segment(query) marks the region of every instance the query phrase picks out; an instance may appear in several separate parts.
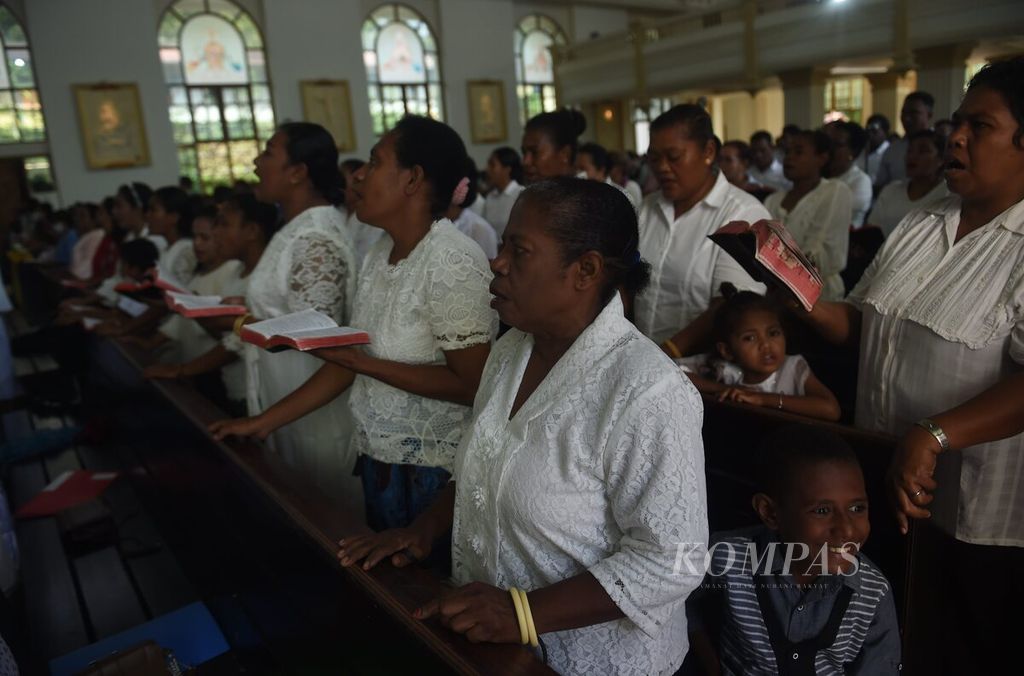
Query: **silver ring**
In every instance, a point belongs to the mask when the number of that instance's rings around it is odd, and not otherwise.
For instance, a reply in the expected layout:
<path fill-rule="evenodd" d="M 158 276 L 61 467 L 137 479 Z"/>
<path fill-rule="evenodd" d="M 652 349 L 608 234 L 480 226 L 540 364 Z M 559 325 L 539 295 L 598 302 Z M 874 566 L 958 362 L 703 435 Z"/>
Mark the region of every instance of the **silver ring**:
<path fill-rule="evenodd" d="M 921 489 L 914 493 L 912 497 L 917 497 L 923 493 L 924 493 L 924 489 Z"/>

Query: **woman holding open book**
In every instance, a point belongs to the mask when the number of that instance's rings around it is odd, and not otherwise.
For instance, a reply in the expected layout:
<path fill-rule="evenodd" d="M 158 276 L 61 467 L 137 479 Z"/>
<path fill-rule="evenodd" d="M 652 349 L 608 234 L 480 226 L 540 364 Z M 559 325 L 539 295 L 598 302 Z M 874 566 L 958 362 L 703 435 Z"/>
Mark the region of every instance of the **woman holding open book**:
<path fill-rule="evenodd" d="M 496 328 L 496 316 L 488 306 L 490 273 L 482 250 L 443 216 L 451 204 L 463 201 L 467 182 L 464 176 L 465 146 L 451 127 L 425 117 L 406 116 L 373 147 L 369 163 L 353 174 L 357 218 L 388 233 L 369 252 L 363 265 L 352 325 L 369 333 L 373 342 L 366 348 L 329 348 L 315 353 L 327 361 L 309 380 L 281 401 L 251 418 L 214 424 L 212 430 L 219 438 L 229 434 L 264 436 L 317 412 L 348 390 L 355 428 L 351 445 L 358 455 L 369 524 L 377 529 L 407 525 L 446 484 Z M 336 437 L 333 444 L 344 444 L 343 437 Z"/>
<path fill-rule="evenodd" d="M 271 240 L 250 276 L 246 301 L 250 314 L 247 323 L 309 309 L 318 310 L 341 324 L 348 322 L 355 291 L 357 269 L 355 255 L 344 226 L 343 218 L 334 206 L 341 198 L 336 146 L 332 137 L 323 127 L 311 123 L 299 122 L 282 124 L 255 161 L 255 172 L 259 179 L 255 192 L 259 201 L 277 204 L 286 223 Z M 292 467 L 329 493 L 345 488 L 354 459 L 343 441 L 352 431 L 343 403 L 324 407 L 288 425 L 275 426 L 270 442 Z M 248 345 L 245 354 L 247 369 L 247 406 L 250 416 L 259 416 L 300 387 L 322 364 L 310 355 L 295 351 L 272 353 Z"/>

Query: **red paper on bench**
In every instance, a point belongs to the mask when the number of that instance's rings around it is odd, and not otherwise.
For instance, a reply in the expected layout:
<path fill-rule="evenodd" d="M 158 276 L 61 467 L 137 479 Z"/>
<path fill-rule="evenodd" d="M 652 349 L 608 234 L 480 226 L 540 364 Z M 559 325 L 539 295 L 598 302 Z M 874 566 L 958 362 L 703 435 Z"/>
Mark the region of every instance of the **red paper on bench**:
<path fill-rule="evenodd" d="M 85 470 L 70 470 L 61 474 L 45 487 L 34 497 L 18 509 L 15 514 L 16 518 L 28 518 L 50 516 L 98 497 L 109 487 L 118 476 L 117 472 L 96 472 Z"/>

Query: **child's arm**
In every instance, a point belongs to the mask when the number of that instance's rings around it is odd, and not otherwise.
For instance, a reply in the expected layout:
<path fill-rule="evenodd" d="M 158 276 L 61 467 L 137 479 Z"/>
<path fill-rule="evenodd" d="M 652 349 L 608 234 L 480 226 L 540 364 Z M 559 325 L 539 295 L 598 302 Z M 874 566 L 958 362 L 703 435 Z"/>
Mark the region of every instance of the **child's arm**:
<path fill-rule="evenodd" d="M 689 372 L 685 372 L 685 375 L 688 376 L 700 393 L 705 394 L 718 394 L 727 390 L 729 386 L 696 374 Z"/>
<path fill-rule="evenodd" d="M 745 403 L 760 407 L 773 408 L 828 421 L 835 421 L 840 418 L 841 410 L 837 400 L 830 390 L 813 375 L 809 374 L 805 383 L 805 396 L 750 391 L 737 387 L 726 388 L 719 396 L 719 400 Z"/>

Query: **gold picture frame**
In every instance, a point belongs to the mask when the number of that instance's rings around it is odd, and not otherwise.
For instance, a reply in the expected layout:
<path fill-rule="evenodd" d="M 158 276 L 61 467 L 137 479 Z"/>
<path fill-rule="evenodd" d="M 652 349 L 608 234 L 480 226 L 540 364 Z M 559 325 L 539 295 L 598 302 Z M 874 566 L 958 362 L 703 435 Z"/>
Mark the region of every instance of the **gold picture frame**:
<path fill-rule="evenodd" d="M 85 159 L 88 168 L 103 170 L 148 166 L 151 162 L 138 86 L 133 83 L 72 84 Z"/>
<path fill-rule="evenodd" d="M 339 152 L 353 152 L 356 148 L 356 144 L 349 86 L 347 80 L 308 80 L 299 82 L 305 120 L 321 125 L 331 133 Z"/>
<path fill-rule="evenodd" d="M 507 140 L 506 112 L 503 82 L 496 80 L 476 80 L 467 82 L 467 91 L 470 119 L 471 139 L 473 143 L 499 143 Z"/>

